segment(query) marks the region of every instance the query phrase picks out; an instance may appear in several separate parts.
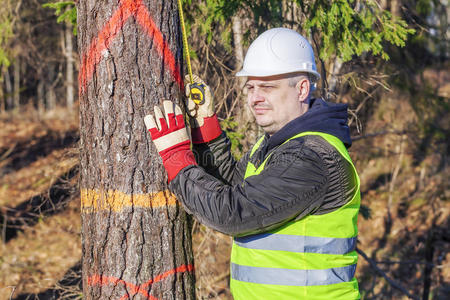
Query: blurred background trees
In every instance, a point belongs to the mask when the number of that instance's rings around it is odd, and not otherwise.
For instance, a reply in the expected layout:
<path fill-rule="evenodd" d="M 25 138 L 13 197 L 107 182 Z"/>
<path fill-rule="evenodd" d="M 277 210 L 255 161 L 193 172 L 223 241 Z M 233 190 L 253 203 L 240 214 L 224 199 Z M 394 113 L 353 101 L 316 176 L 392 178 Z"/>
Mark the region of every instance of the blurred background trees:
<path fill-rule="evenodd" d="M 243 100 L 245 96 L 242 79 L 235 78 L 234 73 L 241 67 L 246 49 L 251 41 L 260 33 L 269 28 L 280 26 L 290 27 L 300 32 L 309 39 L 316 51 L 318 67 L 324 76 L 318 86 L 317 95 L 336 101 L 343 101 L 343 95 L 349 95 L 350 106 L 354 112 L 353 128 L 363 125 L 375 96 L 382 90 L 387 91 L 394 86 L 402 86 L 416 96 L 422 87 L 412 84 L 416 75 L 425 68 L 440 65 L 445 68 L 449 55 L 448 9 L 447 1 L 429 0 L 366 1 L 285 0 L 281 1 L 215 0 L 200 1 L 184 0 L 182 6 L 185 11 L 194 71 L 207 80 L 215 92 L 216 105 L 225 127 L 238 132 L 257 131 Z M 23 0 L 4 0 L 0 9 L 0 111 L 14 112 L 24 108 L 34 108 L 42 112 L 60 106 L 72 107 L 76 99 L 78 62 L 75 39 L 71 32 L 76 33 L 76 14 L 74 1 Z M 424 103 L 415 96 L 411 103 L 419 112 Z M 247 148 L 249 144 L 244 141 L 239 147 Z"/>
<path fill-rule="evenodd" d="M 76 48 L 74 47 L 75 39 L 72 32 L 73 28 L 69 22 L 57 23 L 54 16 L 55 12 L 42 6 L 48 1 L 28 0 L 22 0 L 16 1 L 4 0 L 0 9 L 0 78 L 2 86 L 0 93 L 0 111 L 7 111 L 16 112 L 27 107 L 42 111 L 54 109 L 57 105 L 71 107 L 75 101 L 76 83 L 74 79 L 76 67 Z"/>
<path fill-rule="evenodd" d="M 215 0 L 200 1 L 183 0 L 195 72 L 209 80 L 209 84 L 215 87 L 217 107 L 223 118 L 237 117 L 242 106 L 242 82 L 232 76 L 241 66 L 246 48 L 257 35 L 268 28 L 281 26 L 293 28 L 308 38 L 315 49 L 323 79 L 319 84 L 318 95 L 337 100 L 345 93 L 351 91 L 371 95 L 374 89 L 386 89 L 396 82 L 390 77 L 394 68 L 397 74 L 416 74 L 422 68 L 447 61 L 449 55 L 448 44 L 448 6 L 446 1 L 430 0 L 365 1 L 285 0 L 281 1 Z M 73 1 L 17 0 L 4 0 L 0 9 L 0 66 L 1 70 L 0 109 L 10 111 L 27 105 L 42 110 L 52 109 L 57 105 L 71 107 L 76 100 L 77 83 L 74 79 L 78 68 L 75 37 L 69 35 L 75 29 L 76 15 Z"/>

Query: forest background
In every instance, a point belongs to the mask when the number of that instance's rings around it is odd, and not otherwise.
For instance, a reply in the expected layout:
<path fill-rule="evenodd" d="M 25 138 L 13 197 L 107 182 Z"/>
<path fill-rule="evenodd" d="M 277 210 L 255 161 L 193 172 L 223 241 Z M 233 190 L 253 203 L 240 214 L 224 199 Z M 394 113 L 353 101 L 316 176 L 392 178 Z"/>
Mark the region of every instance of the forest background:
<path fill-rule="evenodd" d="M 450 293 L 449 214 L 449 98 L 450 93 L 449 32 L 448 28 L 450 8 L 447 0 L 307 1 L 184 0 L 183 4 L 194 71 L 213 88 L 218 115 L 233 144 L 233 153 L 239 158 L 262 132 L 255 125 L 245 105 L 245 91 L 242 80 L 233 76 L 240 69 L 248 44 L 265 29 L 282 26 L 292 28 L 308 37 L 316 52 L 318 68 L 323 75 L 315 94 L 333 102 L 348 103 L 350 110 L 350 125 L 354 143 L 349 151 L 361 176 L 362 206 L 359 222 L 358 250 L 360 257 L 357 274 L 363 299 L 443 299 Z M 79 60 L 76 49 L 76 12 L 73 1 L 61 1 L 54 5 L 41 0 L 1 0 L 0 12 L 0 192 L 2 244 L 0 248 L 0 299 L 69 299 L 81 297 L 79 195 L 78 184 L 78 104 L 77 100 Z M 230 238 L 194 222 L 193 235 L 198 298 L 231 299 L 227 282 Z"/>

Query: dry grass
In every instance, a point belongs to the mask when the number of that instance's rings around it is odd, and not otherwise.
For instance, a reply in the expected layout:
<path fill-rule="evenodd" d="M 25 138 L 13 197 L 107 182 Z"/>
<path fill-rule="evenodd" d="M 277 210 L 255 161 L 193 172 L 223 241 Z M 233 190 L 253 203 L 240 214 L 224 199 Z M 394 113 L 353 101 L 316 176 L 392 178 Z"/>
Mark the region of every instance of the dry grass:
<path fill-rule="evenodd" d="M 71 148 L 52 151 L 50 155 L 40 158 L 25 168 L 22 168 L 16 172 L 9 173 L 0 178 L 0 205 L 12 207 L 19 204 L 35 195 L 40 194 L 48 190 L 59 177 L 67 172 L 78 164 L 78 153 L 77 149 Z"/>
<path fill-rule="evenodd" d="M 41 219 L 35 226 L 27 228 L 7 244 L 3 244 L 0 249 L 0 255 L 2 262 L 0 268 L 0 299 L 9 299 L 11 290 L 15 289 L 15 296 L 24 293 L 37 293 L 54 287 L 67 271 L 81 259 L 80 228 L 81 228 L 79 199 L 76 199 L 67 206 L 63 214 Z"/>
<path fill-rule="evenodd" d="M 195 260 L 196 272 L 196 291 L 198 299 L 232 299 L 229 289 L 229 262 L 231 247 L 231 237 L 225 235 L 208 228 L 196 222 L 193 231 L 193 248 Z"/>

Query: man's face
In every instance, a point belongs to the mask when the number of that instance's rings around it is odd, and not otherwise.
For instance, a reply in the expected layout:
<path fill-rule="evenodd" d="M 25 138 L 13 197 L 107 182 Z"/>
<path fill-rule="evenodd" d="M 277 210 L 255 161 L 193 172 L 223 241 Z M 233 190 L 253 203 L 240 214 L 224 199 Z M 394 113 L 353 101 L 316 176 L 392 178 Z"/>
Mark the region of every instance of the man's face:
<path fill-rule="evenodd" d="M 307 109 L 307 100 L 309 92 L 309 82 L 306 77 L 302 77 L 295 86 L 289 83 L 290 79 L 279 75 L 267 77 L 249 77 L 245 87 L 248 89 L 247 102 L 256 120 L 256 123 L 263 128 L 265 132 L 271 135 L 278 131 L 289 122 L 303 114 Z"/>

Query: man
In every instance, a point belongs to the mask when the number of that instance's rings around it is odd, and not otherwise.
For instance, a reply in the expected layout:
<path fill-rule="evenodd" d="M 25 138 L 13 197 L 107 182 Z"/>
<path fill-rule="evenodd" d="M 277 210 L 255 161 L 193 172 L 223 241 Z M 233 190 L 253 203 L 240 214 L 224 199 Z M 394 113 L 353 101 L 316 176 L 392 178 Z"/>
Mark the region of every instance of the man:
<path fill-rule="evenodd" d="M 347 121 L 347 105 L 328 103 L 321 99 L 310 99 L 313 82 L 320 77 L 316 70 L 313 51 L 307 40 L 293 30 L 282 28 L 275 28 L 265 32 L 252 43 L 246 55 L 243 68 L 236 76 L 247 76 L 248 104 L 258 124 L 265 132 L 252 149 L 237 163 L 230 152 L 230 142 L 221 129 L 214 111 L 210 89 L 197 76 L 194 81 L 205 90 L 204 103 L 199 105 L 188 99 L 188 107 L 192 122 L 191 129 L 194 148 L 198 155 L 198 163 L 194 158 L 180 109 L 176 106 L 174 114 L 172 101 L 164 101 L 165 115 L 155 106 L 155 118 L 147 115 L 145 122 L 167 171 L 171 189 L 179 198 L 187 211 L 204 224 L 234 237 L 231 258 L 231 290 L 235 299 L 359 299 L 358 283 L 354 277 L 357 259 L 355 250 L 357 233 L 356 222 L 360 202 L 359 179 L 346 149 L 351 143 Z M 191 85 L 186 86 L 189 95 Z"/>

